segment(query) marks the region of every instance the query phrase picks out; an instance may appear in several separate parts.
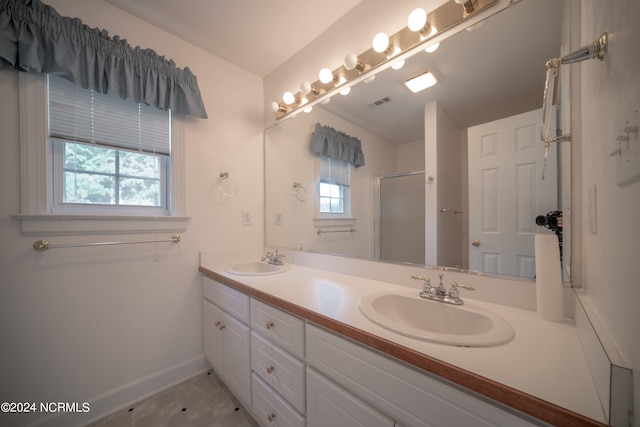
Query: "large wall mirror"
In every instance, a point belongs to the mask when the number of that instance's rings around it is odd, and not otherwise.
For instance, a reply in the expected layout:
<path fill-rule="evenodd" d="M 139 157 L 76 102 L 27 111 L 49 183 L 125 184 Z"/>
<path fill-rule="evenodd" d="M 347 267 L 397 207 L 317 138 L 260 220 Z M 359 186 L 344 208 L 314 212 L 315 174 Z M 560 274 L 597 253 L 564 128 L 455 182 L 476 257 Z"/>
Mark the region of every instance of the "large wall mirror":
<path fill-rule="evenodd" d="M 375 80 L 354 85 L 348 95 L 334 95 L 326 105 L 316 105 L 310 113 L 300 113 L 268 129 L 265 134 L 266 214 L 266 243 L 270 246 L 364 258 L 462 269 L 493 274 L 533 278 L 535 274 L 534 235 L 541 232 L 556 232 L 557 212 L 569 209 L 569 181 L 561 177 L 569 171 L 565 145 L 552 145 L 545 162 L 544 145 L 540 137 L 541 111 L 545 79 L 545 61 L 562 55 L 562 46 L 567 44 L 568 0 L 522 0 L 479 23 L 442 41 L 433 53 L 422 51 L 407 59 L 401 70 L 387 69 L 376 74 Z M 320 213 L 319 190 L 320 160 L 310 151 L 310 139 L 316 122 L 361 140 L 366 165 L 350 169 L 346 213 Z M 439 80 L 435 86 L 414 94 L 404 86 L 405 79 L 428 70 Z M 565 266 L 569 258 L 567 215 L 565 213 L 563 247 Z M 559 129 L 567 106 L 557 94 L 557 125 Z"/>

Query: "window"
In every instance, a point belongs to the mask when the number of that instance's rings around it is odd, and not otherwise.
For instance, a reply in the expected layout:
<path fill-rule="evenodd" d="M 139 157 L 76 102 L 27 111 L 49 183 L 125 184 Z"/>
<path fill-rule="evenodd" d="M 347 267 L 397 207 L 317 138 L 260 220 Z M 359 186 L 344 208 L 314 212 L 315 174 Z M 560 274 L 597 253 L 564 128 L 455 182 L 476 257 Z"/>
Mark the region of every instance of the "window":
<path fill-rule="evenodd" d="M 138 130 L 138 104 L 129 101 L 117 100 L 134 106 L 134 111 L 126 117 L 119 116 L 106 128 L 113 136 L 125 129 L 124 121 L 135 116 L 135 138 L 119 138 L 98 142 L 95 132 L 101 129 L 93 122 L 94 137 L 71 136 L 61 131 L 50 132 L 48 88 L 47 77 L 34 73 L 18 73 L 20 120 L 20 167 L 21 211 L 14 217 L 21 221 L 21 232 L 26 235 L 54 235 L 134 232 L 155 234 L 159 232 L 176 233 L 186 231 L 189 218 L 185 214 L 184 120 L 157 109 L 165 118 L 161 127 L 143 117 Z M 149 138 L 137 138 L 137 132 L 144 134 L 149 129 L 142 127 L 143 122 L 156 130 L 162 127 L 168 132 L 164 141 L 171 141 L 169 146 L 155 142 L 145 143 Z M 107 197 L 95 199 L 95 188 L 83 190 L 82 181 L 91 175 L 93 180 L 103 179 L 112 182 L 111 187 L 102 182 L 103 188 L 109 188 Z M 79 132 L 83 124 L 91 123 L 91 119 L 82 121 L 76 119 L 66 125 Z M 80 109 L 86 113 L 92 108 L 96 118 L 96 104 Z M 120 106 L 108 110 L 109 115 L 119 112 Z M 70 188 L 63 191 L 63 177 Z M 98 151 L 88 156 L 86 150 Z M 75 91 L 84 91 L 78 86 Z M 84 126 L 85 131 L 92 126 Z"/>
<path fill-rule="evenodd" d="M 347 162 L 329 158 L 321 155 L 318 160 L 319 164 L 319 212 L 321 216 L 348 216 L 350 213 L 350 166 Z"/>
<path fill-rule="evenodd" d="M 51 212 L 56 213 L 93 213 L 166 215 L 170 213 L 171 202 L 168 192 L 170 185 L 171 143 L 171 113 L 123 99 L 114 94 L 102 94 L 90 89 L 84 89 L 59 77 L 50 76 L 48 80 L 48 94 L 49 142 L 52 153 L 53 192 Z"/>

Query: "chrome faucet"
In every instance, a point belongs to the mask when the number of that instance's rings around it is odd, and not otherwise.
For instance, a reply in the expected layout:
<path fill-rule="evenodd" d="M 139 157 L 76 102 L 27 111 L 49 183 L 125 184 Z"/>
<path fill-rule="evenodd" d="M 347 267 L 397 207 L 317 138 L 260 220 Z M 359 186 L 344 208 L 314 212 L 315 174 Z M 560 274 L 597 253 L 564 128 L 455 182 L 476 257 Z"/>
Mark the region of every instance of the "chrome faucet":
<path fill-rule="evenodd" d="M 452 280 L 450 289 L 447 291 L 443 284 L 443 274 L 439 274 L 439 282 L 437 286 L 433 286 L 431 283 L 431 279 L 420 276 L 412 276 L 410 277 L 416 280 L 423 280 L 424 282 L 422 291 L 418 295 L 423 298 L 455 305 L 461 305 L 465 302 L 459 297 L 459 288 L 472 291 L 476 289 L 471 286 L 460 284 Z"/>
<path fill-rule="evenodd" d="M 261 259 L 262 261 L 269 260 L 267 261 L 269 264 L 278 265 L 282 265 L 284 264 L 282 259 L 285 255 L 278 254 L 278 250 L 276 250 L 274 254 L 270 252 L 267 252 Z"/>

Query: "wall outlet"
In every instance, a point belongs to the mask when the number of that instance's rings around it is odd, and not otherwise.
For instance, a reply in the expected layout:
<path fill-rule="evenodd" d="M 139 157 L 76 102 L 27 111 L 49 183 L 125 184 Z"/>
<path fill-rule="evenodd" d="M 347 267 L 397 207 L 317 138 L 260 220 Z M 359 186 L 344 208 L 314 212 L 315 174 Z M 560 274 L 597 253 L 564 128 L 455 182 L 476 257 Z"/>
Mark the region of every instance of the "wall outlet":
<path fill-rule="evenodd" d="M 242 220 L 243 226 L 250 226 L 252 223 L 252 215 L 250 211 L 243 211 L 242 214 Z"/>

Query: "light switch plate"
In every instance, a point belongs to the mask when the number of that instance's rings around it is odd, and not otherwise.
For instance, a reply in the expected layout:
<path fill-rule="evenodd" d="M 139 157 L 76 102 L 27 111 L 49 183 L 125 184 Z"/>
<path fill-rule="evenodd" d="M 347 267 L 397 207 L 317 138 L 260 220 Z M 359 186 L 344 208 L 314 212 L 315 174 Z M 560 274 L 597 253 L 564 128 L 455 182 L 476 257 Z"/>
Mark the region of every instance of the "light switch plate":
<path fill-rule="evenodd" d="M 242 214 L 242 221 L 244 226 L 250 226 L 252 223 L 252 215 L 250 211 L 243 211 Z"/>

